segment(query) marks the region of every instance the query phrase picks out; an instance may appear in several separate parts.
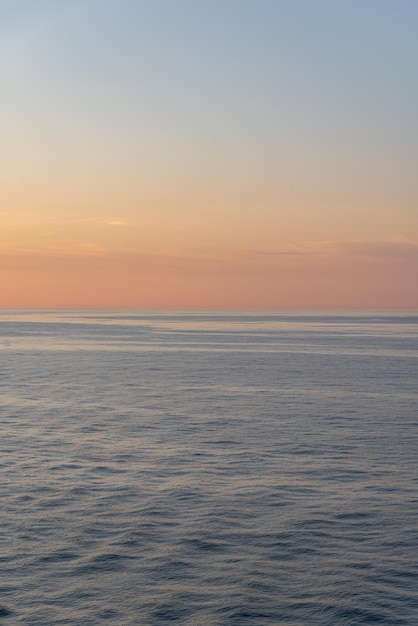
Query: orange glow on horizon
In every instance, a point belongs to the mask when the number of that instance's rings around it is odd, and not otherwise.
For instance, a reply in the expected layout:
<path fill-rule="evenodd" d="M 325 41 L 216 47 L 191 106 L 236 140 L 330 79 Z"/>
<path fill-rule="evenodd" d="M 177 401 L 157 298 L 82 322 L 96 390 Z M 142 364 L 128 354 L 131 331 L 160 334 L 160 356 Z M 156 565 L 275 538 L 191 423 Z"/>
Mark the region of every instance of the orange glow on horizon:
<path fill-rule="evenodd" d="M 352 242 L 338 245 L 327 242 L 317 246 L 303 246 L 275 251 L 219 252 L 215 254 L 188 254 L 180 251 L 160 253 L 105 252 L 94 250 L 70 253 L 22 251 L 0 253 L 2 291 L 0 297 L 0 307 L 67 308 L 99 308 L 238 309 L 325 308 L 354 309 L 403 308 L 418 309 L 418 294 L 408 288 L 418 273 L 418 245 L 410 242 Z"/>

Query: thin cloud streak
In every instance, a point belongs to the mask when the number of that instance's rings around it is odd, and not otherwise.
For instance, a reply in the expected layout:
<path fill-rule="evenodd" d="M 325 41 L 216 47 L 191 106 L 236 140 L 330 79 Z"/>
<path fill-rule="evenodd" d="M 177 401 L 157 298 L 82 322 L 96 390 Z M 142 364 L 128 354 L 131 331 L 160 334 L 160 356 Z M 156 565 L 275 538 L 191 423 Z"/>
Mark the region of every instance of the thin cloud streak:
<path fill-rule="evenodd" d="M 412 240 L 396 239 L 377 241 L 368 240 L 331 241 L 301 244 L 297 246 L 280 250 L 255 250 L 249 251 L 249 254 L 266 256 L 304 256 L 311 257 L 348 256 L 400 258 L 415 258 L 418 254 L 418 243 Z"/>
<path fill-rule="evenodd" d="M 0 246 L 0 257 L 41 257 L 46 259 L 63 258 L 82 258 L 91 254 L 110 259 L 138 259 L 145 258 L 155 260 L 163 260 L 170 262 L 199 263 L 203 265 L 234 264 L 252 264 L 256 265 L 271 261 L 295 257 L 296 261 L 300 256 L 302 261 L 304 257 L 313 258 L 326 262 L 331 258 L 385 258 L 389 260 L 408 258 L 413 259 L 418 258 L 418 242 L 403 240 L 359 241 L 332 241 L 296 244 L 292 247 L 279 250 L 238 250 L 212 249 L 202 250 L 194 248 L 169 247 L 154 251 L 141 252 L 134 248 L 108 248 L 93 241 L 82 241 L 76 247 L 68 246 L 67 248 L 41 245 L 37 247 L 33 246 L 28 247 L 7 245 Z"/>

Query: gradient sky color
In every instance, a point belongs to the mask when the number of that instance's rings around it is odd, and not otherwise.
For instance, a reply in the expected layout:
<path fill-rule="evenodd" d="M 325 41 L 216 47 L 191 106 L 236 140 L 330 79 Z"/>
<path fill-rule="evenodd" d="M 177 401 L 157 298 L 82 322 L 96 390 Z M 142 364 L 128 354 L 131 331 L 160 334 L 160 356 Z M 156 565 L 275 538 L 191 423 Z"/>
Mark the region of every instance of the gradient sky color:
<path fill-rule="evenodd" d="M 418 38 L 418 3 L 414 0 L 0 0 L 0 307 L 275 308 L 418 309 Z"/>

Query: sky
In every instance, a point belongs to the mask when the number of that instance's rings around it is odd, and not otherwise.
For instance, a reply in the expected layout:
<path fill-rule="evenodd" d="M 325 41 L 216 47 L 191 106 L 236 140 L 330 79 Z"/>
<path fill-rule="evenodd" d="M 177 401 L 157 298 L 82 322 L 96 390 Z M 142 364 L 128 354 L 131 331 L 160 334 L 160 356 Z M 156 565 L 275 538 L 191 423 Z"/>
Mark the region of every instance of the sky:
<path fill-rule="evenodd" d="M 62 308 L 263 309 L 418 309 L 418 37 L 418 2 L 414 0 L 0 0 L 0 307 Z"/>

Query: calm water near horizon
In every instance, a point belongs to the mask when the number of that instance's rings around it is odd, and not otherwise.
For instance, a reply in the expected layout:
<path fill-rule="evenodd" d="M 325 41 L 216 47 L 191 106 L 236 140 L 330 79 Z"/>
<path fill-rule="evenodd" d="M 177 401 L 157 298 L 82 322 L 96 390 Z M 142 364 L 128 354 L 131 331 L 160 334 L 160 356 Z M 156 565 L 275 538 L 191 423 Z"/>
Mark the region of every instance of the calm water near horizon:
<path fill-rule="evenodd" d="M 105 624 L 156 626 L 174 622 L 188 626 L 356 626 L 362 624 L 417 625 L 418 615 L 418 313 L 178 313 L 118 311 L 0 311 L 0 624 L 99 626 Z"/>

